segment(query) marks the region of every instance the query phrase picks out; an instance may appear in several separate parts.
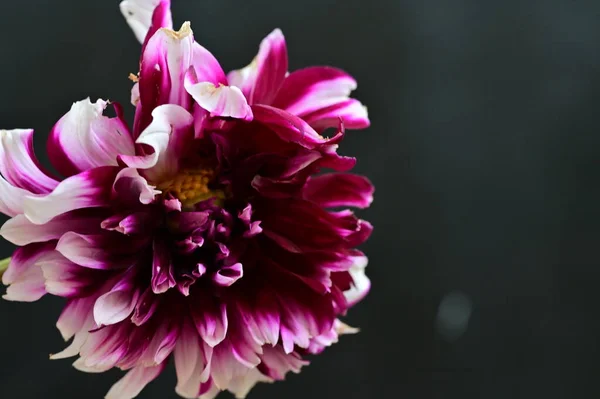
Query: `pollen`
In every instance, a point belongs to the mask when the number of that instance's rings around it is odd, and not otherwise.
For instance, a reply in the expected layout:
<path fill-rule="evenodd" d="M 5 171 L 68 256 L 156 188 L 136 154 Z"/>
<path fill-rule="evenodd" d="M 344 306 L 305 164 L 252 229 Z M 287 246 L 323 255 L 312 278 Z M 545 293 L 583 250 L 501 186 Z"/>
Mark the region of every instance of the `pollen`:
<path fill-rule="evenodd" d="M 213 190 L 209 188 L 209 184 L 214 181 L 215 174 L 213 170 L 207 169 L 190 169 L 181 172 L 171 180 L 162 183 L 157 187 L 165 193 L 169 193 L 179 199 L 185 207 L 193 206 L 198 203 L 212 198 L 223 199 L 223 193 L 219 190 Z"/>

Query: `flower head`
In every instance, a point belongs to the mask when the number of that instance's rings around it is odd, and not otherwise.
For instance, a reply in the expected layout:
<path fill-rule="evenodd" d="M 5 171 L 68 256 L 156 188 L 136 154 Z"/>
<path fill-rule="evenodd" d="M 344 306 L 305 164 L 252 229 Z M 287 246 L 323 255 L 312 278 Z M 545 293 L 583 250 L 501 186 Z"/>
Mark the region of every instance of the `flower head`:
<path fill-rule="evenodd" d="M 297 372 L 306 364 L 305 355 L 318 353 L 336 341 L 339 335 L 355 331 L 337 319 L 366 294 L 370 285 L 364 273 L 368 259 L 356 248 L 372 233 L 370 224 L 357 218 L 347 207 L 366 208 L 372 201 L 373 188 L 366 178 L 348 173 L 356 160 L 336 154 L 346 128 L 365 128 L 370 124 L 364 106 L 348 96 L 357 84 L 347 73 L 331 67 L 312 67 L 288 73 L 287 47 L 279 29 L 264 38 L 256 58 L 245 68 L 226 74 L 211 53 L 196 42 L 189 22 L 176 31 L 172 29 L 169 0 L 125 0 L 120 7 L 143 46 L 139 74 L 133 77 L 132 101 L 136 108 L 135 123 L 130 130 L 119 106 L 102 100 L 77 102 L 53 128 L 47 144 L 50 161 L 63 178 L 55 178 L 38 163 L 33 152 L 31 130 L 0 131 L 0 211 L 11 217 L 0 230 L 3 237 L 18 246 L 3 277 L 9 300 L 34 301 L 48 293 L 69 299 L 56 325 L 65 340 L 73 340 L 65 350 L 50 356 L 55 359 L 79 356 L 73 365 L 82 371 L 101 372 L 116 367 L 129 371 L 109 392 L 107 398 L 133 398 L 174 359 L 177 375 L 177 393 L 186 398 L 212 398 L 225 389 L 242 398 L 257 382 L 281 380 L 289 371 Z M 115 108 L 116 117 L 104 116 L 107 107 Z M 329 127 L 337 130 L 330 138 L 322 135 Z"/>

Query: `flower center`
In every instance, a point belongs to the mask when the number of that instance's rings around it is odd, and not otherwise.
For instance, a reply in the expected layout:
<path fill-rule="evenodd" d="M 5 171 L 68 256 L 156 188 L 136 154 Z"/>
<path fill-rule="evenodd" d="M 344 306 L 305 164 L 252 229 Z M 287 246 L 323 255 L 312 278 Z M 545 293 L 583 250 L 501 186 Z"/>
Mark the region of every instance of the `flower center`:
<path fill-rule="evenodd" d="M 171 194 L 181 201 L 183 207 L 189 207 L 201 202 L 212 198 L 216 198 L 220 200 L 224 199 L 224 193 L 220 190 L 214 190 L 209 187 L 210 183 L 214 180 L 215 174 L 214 170 L 208 169 L 188 169 L 181 172 L 172 179 L 159 184 L 158 188 L 165 194 Z"/>

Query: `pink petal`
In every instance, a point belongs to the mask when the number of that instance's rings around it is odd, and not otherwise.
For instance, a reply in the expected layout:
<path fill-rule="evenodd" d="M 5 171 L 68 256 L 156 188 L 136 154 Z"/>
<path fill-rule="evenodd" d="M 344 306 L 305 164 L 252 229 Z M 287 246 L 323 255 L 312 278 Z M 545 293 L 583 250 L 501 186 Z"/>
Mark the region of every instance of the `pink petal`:
<path fill-rule="evenodd" d="M 211 113 L 211 116 L 236 118 L 250 121 L 253 117 L 252 111 L 240 89 L 234 86 L 230 86 L 220 85 L 216 86 L 210 82 L 203 82 L 195 84 L 186 82 L 186 88 L 188 92 L 198 104 L 202 108 Z"/>
<path fill-rule="evenodd" d="M 164 369 L 166 365 L 166 362 L 154 366 L 148 367 L 138 366 L 129 371 L 123 378 L 113 385 L 105 397 L 105 399 L 130 399 L 134 398 L 142 391 L 145 386 L 156 378 Z"/>
<path fill-rule="evenodd" d="M 72 232 L 68 232 L 61 237 L 56 246 L 56 250 L 66 258 L 78 265 L 89 268 L 103 270 L 125 268 L 135 263 L 137 257 L 135 252 L 136 248 L 132 247 L 131 243 L 122 239 L 118 242 L 114 237 L 109 238 L 102 235 L 85 235 Z"/>
<path fill-rule="evenodd" d="M 227 307 L 224 303 L 218 304 L 208 296 L 203 298 L 202 305 L 192 308 L 192 314 L 195 325 L 201 337 L 208 346 L 214 347 L 220 344 L 225 338 L 227 333 L 228 327 Z"/>
<path fill-rule="evenodd" d="M 131 315 L 137 303 L 139 296 L 139 291 L 135 289 L 134 284 L 132 280 L 133 276 L 128 272 L 111 290 L 98 298 L 95 303 L 93 312 L 95 321 L 98 326 L 109 325 L 116 324 L 124 320 Z"/>
<path fill-rule="evenodd" d="M 92 296 L 91 297 L 75 298 L 68 301 L 59 318 L 57 324 L 57 326 L 64 340 L 66 341 L 73 337 L 78 332 L 83 329 L 87 319 L 91 316 L 94 303 L 96 297 Z"/>
<path fill-rule="evenodd" d="M 118 167 L 112 167 L 108 166 L 89 170 L 63 180 L 51 193 L 43 196 L 26 196 L 23 200 L 23 212 L 27 218 L 36 224 L 42 224 L 46 223 L 55 217 L 75 209 L 100 207 L 108 205 L 110 201 L 111 186 L 118 171 Z"/>
<path fill-rule="evenodd" d="M 152 113 L 153 121 L 141 134 L 136 143 L 149 146 L 154 151 L 147 155 L 129 156 L 121 157 L 124 163 L 133 168 L 143 169 L 144 176 L 151 181 L 164 181 L 178 172 L 179 165 L 178 160 L 182 158 L 189 149 L 190 142 L 194 136 L 192 127 L 193 121 L 192 115 L 181 106 L 169 104 L 157 107 Z"/>
<path fill-rule="evenodd" d="M 33 130 L 0 130 L 0 171 L 5 179 L 13 185 L 35 194 L 45 194 L 51 191 L 59 184 L 54 178 L 49 177 L 47 173 L 42 170 L 33 150 Z"/>
<path fill-rule="evenodd" d="M 105 277 L 100 272 L 84 268 L 71 262 L 55 250 L 57 254 L 56 258 L 42 261 L 39 265 L 41 268 L 45 281 L 46 291 L 51 294 L 63 297 L 81 297 L 88 296 L 96 286 L 98 281 Z"/>
<path fill-rule="evenodd" d="M 288 62 L 287 49 L 284 37 L 280 29 L 276 29 L 261 42 L 258 54 L 251 64 L 240 70 L 230 72 L 228 76 L 229 83 L 240 88 L 248 100 L 249 104 L 271 104 L 280 89 L 288 70 Z"/>
<path fill-rule="evenodd" d="M 231 266 L 221 268 L 213 277 L 214 282 L 218 285 L 227 287 L 232 285 L 238 280 L 243 277 L 243 268 L 241 263 L 237 263 Z"/>
<path fill-rule="evenodd" d="M 44 242 L 58 239 L 64 234 L 70 231 L 85 234 L 90 234 L 94 232 L 98 232 L 102 218 L 101 216 L 91 215 L 83 212 L 73 211 L 56 217 L 44 224 L 34 224 L 24 215 L 18 215 L 5 222 L 0 229 L 0 235 L 5 239 L 16 245 L 22 246 L 36 242 Z"/>
<path fill-rule="evenodd" d="M 102 99 L 93 104 L 89 99 L 74 103 L 70 111 L 54 126 L 47 143 L 47 149 L 51 162 L 59 172 L 66 176 L 71 176 L 90 169 L 102 166 L 117 166 L 117 156 L 122 155 L 134 155 L 133 139 L 124 121 L 118 117 L 110 118 L 103 116 L 103 112 L 107 106 L 107 102 Z"/>
<path fill-rule="evenodd" d="M 120 5 L 121 12 L 140 43 L 144 43 L 147 36 L 152 34 L 159 28 L 163 27 L 168 28 L 172 28 L 172 24 L 170 8 L 170 0 L 123 0 Z"/>
<path fill-rule="evenodd" d="M 311 177 L 306 184 L 304 190 L 304 198 L 317 204 L 322 207 L 328 207 L 349 206 L 361 208 L 365 208 L 369 206 L 373 200 L 374 187 L 366 177 L 349 174 L 340 174 L 336 173 Z"/>
<path fill-rule="evenodd" d="M 367 108 L 357 100 L 353 99 L 348 99 L 303 116 L 303 119 L 308 123 L 316 130 L 321 132 L 329 128 L 338 126 L 340 120 L 342 120 L 346 128 L 351 129 L 364 129 L 370 126 Z"/>
<path fill-rule="evenodd" d="M 181 335 L 176 345 L 174 353 L 174 358 L 177 376 L 177 382 L 176 393 L 185 398 L 195 399 L 199 396 L 201 384 L 207 382 L 210 375 L 210 362 L 212 355 L 212 349 L 201 342 L 198 333 L 194 327 L 188 323 L 184 323 Z"/>
<path fill-rule="evenodd" d="M 4 299 L 12 301 L 32 302 L 36 301 L 46 294 L 44 279 L 40 263 L 56 256 L 52 243 L 43 243 L 41 244 L 33 244 L 19 248 L 15 251 L 7 269 L 2 277 L 2 282 L 6 285 L 10 285 L 7 289 L 6 295 L 3 296 Z"/>
<path fill-rule="evenodd" d="M 280 345 L 276 347 L 264 347 L 264 352 L 261 357 L 262 361 L 261 365 L 259 366 L 259 370 L 275 380 L 283 380 L 288 372 L 299 373 L 302 367 L 309 364 L 309 362 L 303 359 L 296 353 L 285 353 Z"/>

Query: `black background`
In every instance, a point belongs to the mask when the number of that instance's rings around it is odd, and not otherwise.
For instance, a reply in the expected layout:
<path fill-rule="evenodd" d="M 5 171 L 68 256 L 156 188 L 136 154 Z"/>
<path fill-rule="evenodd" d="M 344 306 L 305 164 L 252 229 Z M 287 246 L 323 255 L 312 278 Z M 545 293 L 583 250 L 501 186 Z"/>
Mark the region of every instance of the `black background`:
<path fill-rule="evenodd" d="M 292 69 L 317 63 L 343 67 L 359 80 L 356 96 L 369 106 L 372 128 L 348 134 L 341 153 L 358 156 L 357 172 L 369 175 L 377 187 L 375 203 L 360 215 L 372 221 L 377 229 L 365 248 L 371 260 L 368 272 L 374 283 L 370 296 L 352 311 L 346 321 L 363 329 L 360 335 L 347 337 L 286 382 L 256 387 L 249 398 L 573 398 L 598 397 L 600 313 L 597 289 L 599 278 L 600 137 L 598 131 L 600 96 L 600 3 L 596 1 L 368 0 L 253 1 L 213 0 L 172 0 L 176 25 L 190 19 L 197 40 L 213 52 L 227 70 L 246 65 L 255 56 L 259 41 L 275 27 L 281 27 L 287 39 Z M 44 143 L 51 126 L 77 101 L 90 95 L 129 104 L 129 72 L 136 72 L 140 47 L 118 11 L 118 1 L 64 0 L 1 1 L 0 10 L 0 125 L 4 128 L 35 127 L 37 152 L 44 163 Z M 119 373 L 83 374 L 72 368 L 69 360 L 49 361 L 47 355 L 64 347 L 54 325 L 63 302 L 58 298 L 46 298 L 35 304 L 0 302 L 0 398 L 102 398 Z M 171 370 L 145 389 L 140 398 L 174 398 L 175 373 Z M 447 297 L 463 299 L 461 306 L 439 306 Z M 12 248 L 3 241 L 0 257 L 9 256 Z"/>

